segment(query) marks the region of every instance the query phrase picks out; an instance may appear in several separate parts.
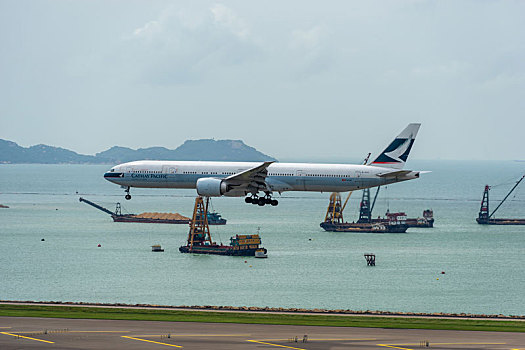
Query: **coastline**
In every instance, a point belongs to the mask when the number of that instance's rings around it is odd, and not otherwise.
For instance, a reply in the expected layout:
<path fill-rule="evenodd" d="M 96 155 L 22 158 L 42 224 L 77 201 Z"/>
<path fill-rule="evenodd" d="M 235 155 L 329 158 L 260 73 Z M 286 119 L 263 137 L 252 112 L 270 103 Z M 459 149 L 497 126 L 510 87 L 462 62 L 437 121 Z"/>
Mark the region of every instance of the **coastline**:
<path fill-rule="evenodd" d="M 85 307 L 100 308 L 112 308 L 146 310 L 196 311 L 245 313 L 303 315 L 346 316 L 400 317 L 438 319 L 463 319 L 478 320 L 525 321 L 525 315 L 506 315 L 500 314 L 496 315 L 460 313 L 423 313 L 401 312 L 370 310 L 326 309 L 285 308 L 275 307 L 231 306 L 195 305 L 189 306 L 185 305 L 173 306 L 167 305 L 145 304 L 105 303 L 72 302 L 54 301 L 30 301 L 0 300 L 0 305 L 28 305 L 51 306 Z"/>

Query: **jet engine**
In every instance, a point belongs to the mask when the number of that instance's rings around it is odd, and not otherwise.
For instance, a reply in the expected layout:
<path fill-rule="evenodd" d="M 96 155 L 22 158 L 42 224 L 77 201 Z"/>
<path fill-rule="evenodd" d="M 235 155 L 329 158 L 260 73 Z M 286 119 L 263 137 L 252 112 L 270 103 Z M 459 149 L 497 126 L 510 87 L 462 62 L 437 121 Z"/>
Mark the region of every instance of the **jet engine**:
<path fill-rule="evenodd" d="M 221 179 L 213 178 L 199 178 L 196 183 L 196 188 L 197 192 L 200 196 L 211 197 L 219 197 L 223 195 L 228 191 L 227 186 Z"/>

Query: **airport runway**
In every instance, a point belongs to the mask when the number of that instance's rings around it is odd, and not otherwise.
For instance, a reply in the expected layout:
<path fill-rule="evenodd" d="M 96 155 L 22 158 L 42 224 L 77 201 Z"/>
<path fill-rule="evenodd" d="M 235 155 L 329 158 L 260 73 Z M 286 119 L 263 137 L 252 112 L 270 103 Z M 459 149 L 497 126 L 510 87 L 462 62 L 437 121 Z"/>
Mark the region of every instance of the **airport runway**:
<path fill-rule="evenodd" d="M 525 349 L 525 333 L 487 332 L 428 330 L 413 330 L 366 328 L 237 324 L 135 321 L 71 319 L 8 317 L 0 317 L 0 349 L 149 349 L 177 348 L 194 349 L 301 349 L 309 350 L 320 349 L 417 349 L 426 348 L 426 341 L 431 349 Z"/>

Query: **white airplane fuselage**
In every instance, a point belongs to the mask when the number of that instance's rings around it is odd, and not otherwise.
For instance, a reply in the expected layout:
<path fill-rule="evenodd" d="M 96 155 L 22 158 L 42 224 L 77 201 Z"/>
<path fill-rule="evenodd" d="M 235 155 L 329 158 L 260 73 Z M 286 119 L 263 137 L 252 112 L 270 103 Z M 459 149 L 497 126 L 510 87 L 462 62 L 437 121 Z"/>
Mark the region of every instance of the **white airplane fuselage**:
<path fill-rule="evenodd" d="M 267 175 L 265 181 L 271 192 L 300 191 L 333 192 L 344 192 L 394 183 L 419 178 L 419 172 L 415 171 L 396 172 L 397 169 L 366 165 L 297 163 L 272 163 L 267 168 Z M 108 172 L 104 176 L 107 180 L 124 187 L 196 189 L 198 180 L 204 178 L 212 178 L 220 180 L 258 166 L 261 162 L 232 162 L 210 161 L 160 161 L 147 160 L 126 163 L 115 166 Z M 233 188 L 222 195 L 237 197 L 248 195 L 247 189 L 239 190 Z"/>

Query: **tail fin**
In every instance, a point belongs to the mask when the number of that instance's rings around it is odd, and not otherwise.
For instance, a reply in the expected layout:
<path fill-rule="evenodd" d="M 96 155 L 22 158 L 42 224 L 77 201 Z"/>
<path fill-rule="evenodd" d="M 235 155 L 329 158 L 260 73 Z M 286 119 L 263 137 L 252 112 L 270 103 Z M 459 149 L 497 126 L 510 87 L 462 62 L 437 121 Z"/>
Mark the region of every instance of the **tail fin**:
<path fill-rule="evenodd" d="M 394 140 L 370 165 L 398 169 L 402 169 L 407 159 L 421 124 L 419 123 L 410 123 Z"/>

